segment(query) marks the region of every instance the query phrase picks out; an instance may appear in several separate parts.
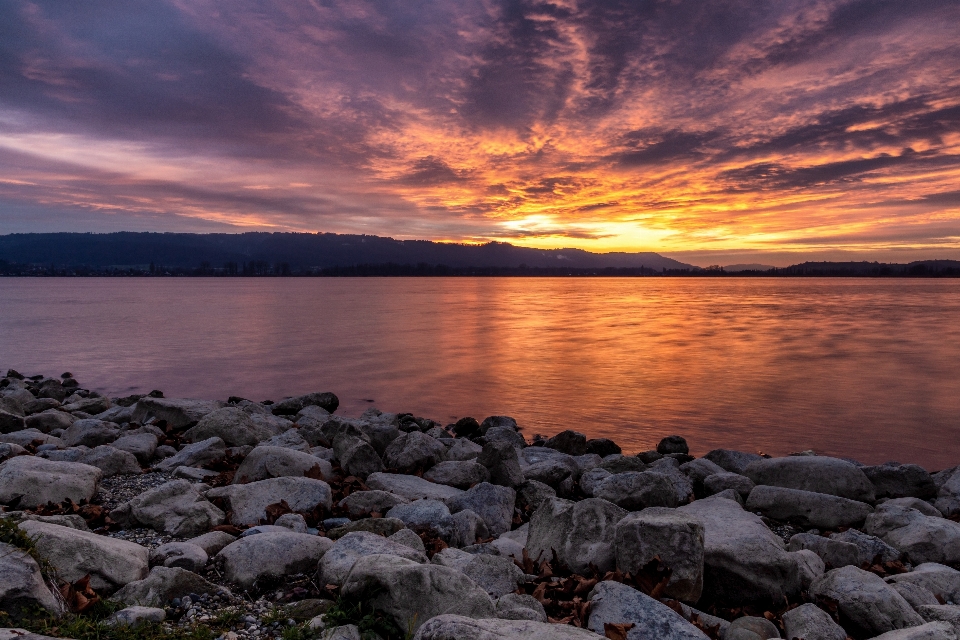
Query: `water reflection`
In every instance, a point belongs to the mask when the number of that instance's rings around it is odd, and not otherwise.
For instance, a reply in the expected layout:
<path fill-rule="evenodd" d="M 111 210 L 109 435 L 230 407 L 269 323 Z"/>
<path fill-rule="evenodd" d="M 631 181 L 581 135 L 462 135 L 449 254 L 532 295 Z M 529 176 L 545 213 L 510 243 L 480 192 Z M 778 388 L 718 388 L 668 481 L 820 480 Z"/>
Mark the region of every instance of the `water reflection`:
<path fill-rule="evenodd" d="M 685 434 L 697 453 L 720 445 L 780 454 L 804 448 L 876 462 L 894 459 L 940 467 L 960 463 L 960 281 L 609 279 L 454 279 L 0 279 L 0 366 L 54 374 L 69 368 L 85 383 L 113 394 L 162 389 L 168 396 L 273 398 L 315 390 L 335 390 L 347 414 L 359 414 L 372 398 L 382 409 L 408 411 L 446 421 L 464 415 L 514 415 L 530 434 L 570 428 L 614 439 L 632 451 L 652 447 L 663 434 Z"/>

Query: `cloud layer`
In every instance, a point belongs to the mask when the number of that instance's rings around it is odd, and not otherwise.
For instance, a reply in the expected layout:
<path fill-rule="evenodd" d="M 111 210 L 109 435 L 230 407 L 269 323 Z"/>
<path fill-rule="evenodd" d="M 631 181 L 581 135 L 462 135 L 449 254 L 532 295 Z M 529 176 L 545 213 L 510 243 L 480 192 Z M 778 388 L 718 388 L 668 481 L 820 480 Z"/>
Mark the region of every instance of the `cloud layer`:
<path fill-rule="evenodd" d="M 232 0 L 105 0 L 97 3 L 11 2 L 0 6 L 0 231 L 151 229 L 172 230 L 263 229 L 337 231 L 469 241 L 502 239 L 530 245 L 673 251 L 928 251 L 932 256 L 960 252 L 960 9 L 955 0 L 797 0 L 763 4 L 744 0 L 412 0 Z"/>

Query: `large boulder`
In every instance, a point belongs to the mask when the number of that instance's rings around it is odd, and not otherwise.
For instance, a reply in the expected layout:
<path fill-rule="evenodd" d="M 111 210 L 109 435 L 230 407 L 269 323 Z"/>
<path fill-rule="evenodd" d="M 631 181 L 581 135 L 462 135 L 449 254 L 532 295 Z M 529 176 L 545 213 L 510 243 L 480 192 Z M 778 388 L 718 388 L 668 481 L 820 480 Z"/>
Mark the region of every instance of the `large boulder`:
<path fill-rule="evenodd" d="M 246 589 L 267 586 L 271 581 L 288 575 L 300 573 L 311 573 L 325 554 L 333 545 L 333 541 L 325 537 L 291 532 L 281 532 L 271 531 L 241 538 L 222 549 L 214 559 L 222 568 L 224 577 L 230 582 Z"/>
<path fill-rule="evenodd" d="M 706 635 L 669 607 L 645 594 L 624 584 L 612 581 L 603 581 L 596 585 L 588 596 L 591 604 L 587 627 L 594 632 L 605 636 L 605 625 L 628 624 L 634 625 L 626 634 L 627 640 L 704 640 Z"/>
<path fill-rule="evenodd" d="M 226 514 L 199 494 L 197 486 L 184 479 L 171 481 L 142 493 L 116 508 L 112 515 L 119 522 L 125 522 L 129 525 L 141 525 L 169 535 L 181 537 L 199 535 L 224 522 Z"/>
<path fill-rule="evenodd" d="M 260 445 L 256 447 L 248 454 L 234 474 L 233 484 L 242 484 L 277 477 L 307 477 L 316 479 L 333 480 L 333 468 L 330 462 L 316 457 L 308 453 L 281 447 Z"/>
<path fill-rule="evenodd" d="M 31 456 L 16 456 L 0 464 L 0 503 L 21 508 L 34 508 L 50 503 L 59 504 L 69 499 L 77 503 L 83 500 L 90 500 L 95 495 L 102 473 L 99 468 L 80 463 L 68 462 L 55 462 Z"/>
<path fill-rule="evenodd" d="M 132 421 L 143 425 L 152 418 L 158 421 L 162 420 L 166 422 L 167 426 L 175 430 L 181 430 L 196 423 L 206 415 L 215 411 L 222 407 L 221 403 L 212 401 L 181 399 L 153 398 L 146 395 L 136 403 L 132 416 Z"/>
<path fill-rule="evenodd" d="M 552 624 L 530 620 L 484 619 L 476 619 L 460 615 L 444 614 L 431 618 L 422 625 L 412 640 L 513 640 L 520 638 L 527 640 L 597 640 L 597 635 L 592 632 L 567 625 Z"/>
<path fill-rule="evenodd" d="M 867 533 L 878 537 L 891 546 L 900 551 L 904 559 L 915 564 L 930 562 L 945 564 L 960 564 L 960 524 L 943 518 L 926 516 L 917 510 L 893 505 L 883 504 L 867 518 L 864 529 Z"/>
<path fill-rule="evenodd" d="M 143 465 L 147 465 L 154 456 L 158 443 L 158 439 L 156 435 L 148 432 L 142 432 L 130 433 L 128 432 L 113 442 L 111 446 L 117 449 L 133 454 L 139 463 Z"/>
<path fill-rule="evenodd" d="M 871 640 L 956 640 L 957 636 L 953 626 L 948 622 L 929 622 L 919 626 L 896 630 L 885 633 L 875 637 Z"/>
<path fill-rule="evenodd" d="M 515 487 L 524 482 L 525 477 L 521 467 L 519 456 L 515 447 L 511 444 L 501 440 L 486 443 L 477 457 L 477 462 L 488 469 L 491 483 L 502 486 Z M 451 449 L 448 459 L 455 459 L 452 455 L 461 450 L 466 453 L 455 455 L 470 455 L 474 450 L 466 445 L 459 445 L 460 441 L 469 442 L 459 438 L 457 442 Z"/>
<path fill-rule="evenodd" d="M 516 491 L 509 487 L 495 485 L 483 482 L 462 493 L 445 500 L 452 514 L 465 510 L 471 510 L 482 518 L 490 534 L 497 536 L 511 529 L 516 499 Z"/>
<path fill-rule="evenodd" d="M 890 583 L 895 585 L 910 584 L 922 587 L 938 598 L 946 602 L 960 602 L 960 571 L 944 565 L 930 562 L 921 564 L 909 572 L 892 576 L 886 580 Z"/>
<path fill-rule="evenodd" d="M 0 542 L 0 610 L 16 616 L 30 612 L 37 608 L 43 608 L 52 614 L 60 611 L 59 603 L 45 583 L 38 564 L 28 553 L 14 546 Z"/>
<path fill-rule="evenodd" d="M 859 558 L 855 564 L 859 566 L 866 564 L 882 563 L 900 560 L 901 553 L 877 537 L 865 534 L 855 529 L 849 529 L 843 532 L 830 534 L 829 539 L 854 544 L 859 550 Z"/>
<path fill-rule="evenodd" d="M 810 533 L 798 533 L 791 537 L 788 543 L 788 551 L 797 551 L 805 549 L 815 552 L 824 562 L 832 568 L 837 568 L 849 565 L 860 566 L 860 549 L 854 544 L 824 537 Z"/>
<path fill-rule="evenodd" d="M 847 635 L 844 629 L 834 621 L 828 613 L 811 603 L 806 603 L 782 614 L 782 620 L 787 639 L 800 638 L 807 640 L 846 640 Z"/>
<path fill-rule="evenodd" d="M 403 521 L 407 527 L 416 531 L 433 531 L 446 541 L 452 542 L 455 529 L 454 521 L 448 508 L 443 502 L 432 500 L 418 500 L 405 504 L 399 504 L 386 513 L 387 518 L 395 518 Z"/>
<path fill-rule="evenodd" d="M 922 605 L 916 608 L 918 612 L 927 622 L 934 622 L 938 621 L 950 623 L 955 633 L 960 633 L 960 606 L 956 605 L 945 605 L 936 604 L 932 605 Z"/>
<path fill-rule="evenodd" d="M 82 446 L 93 447 L 111 443 L 119 437 L 120 433 L 115 424 L 94 419 L 83 419 L 73 422 L 63 433 L 61 438 L 67 446 Z"/>
<path fill-rule="evenodd" d="M 490 474 L 487 468 L 471 460 L 467 461 L 444 461 L 437 464 L 424 473 L 423 478 L 432 482 L 455 487 L 461 489 L 467 489 L 476 484 L 490 480 Z"/>
<path fill-rule="evenodd" d="M 27 520 L 17 526 L 35 540 L 38 552 L 52 564 L 61 578 L 72 583 L 90 574 L 90 586 L 99 591 L 112 591 L 131 582 L 145 578 L 149 569 L 149 553 L 146 548 L 134 543 L 49 523 Z"/>
<path fill-rule="evenodd" d="M 25 422 L 25 428 L 35 429 L 44 433 L 50 433 L 57 429 L 64 430 L 68 429 L 78 419 L 72 415 L 58 409 L 49 409 L 26 417 Z"/>
<path fill-rule="evenodd" d="M 754 453 L 723 449 L 714 449 L 702 457 L 709 460 L 725 470 L 733 473 L 742 474 L 748 465 L 756 461 L 763 459 L 761 455 Z"/>
<path fill-rule="evenodd" d="M 744 510 L 737 502 L 718 497 L 711 497 L 680 507 L 679 511 L 696 517 L 704 524 L 704 591 L 711 594 L 721 605 L 736 606 L 752 602 L 777 603 L 800 592 L 800 575 L 797 558 L 785 550 L 783 541 L 764 525 L 761 518 Z"/>
<path fill-rule="evenodd" d="M 332 507 L 332 492 L 329 485 L 324 481 L 302 477 L 281 477 L 263 480 L 242 485 L 233 485 L 215 488 L 207 492 L 207 499 L 224 498 L 231 513 L 230 518 L 231 524 L 252 526 L 258 524 L 267 517 L 266 507 L 284 500 L 293 512 L 312 512 L 318 505 L 328 510 Z"/>
<path fill-rule="evenodd" d="M 433 483 L 416 476 L 400 474 L 382 473 L 373 473 L 367 479 L 366 483 L 369 488 L 389 492 L 411 501 L 419 499 L 445 500 L 460 495 L 462 491 L 453 487 Z"/>
<path fill-rule="evenodd" d="M 453 548 L 447 548 L 433 556 L 431 563 L 455 568 L 463 573 L 495 599 L 515 591 L 525 580 L 523 571 L 510 559 L 502 556 L 483 554 L 473 554 Z"/>
<path fill-rule="evenodd" d="M 61 447 L 65 446 L 64 442 L 59 438 L 42 432 L 35 429 L 24 429 L 0 435 L 0 443 L 6 443 L 15 444 L 24 447 L 35 445 L 52 444 Z"/>
<path fill-rule="evenodd" d="M 250 414 L 237 407 L 226 407 L 212 412 L 201 418 L 197 424 L 184 433 L 184 439 L 190 442 L 197 442 L 215 437 L 222 439 L 229 446 L 239 446 L 248 445 L 255 446 L 260 442 L 283 432 L 279 429 L 273 428 L 265 424 L 255 421 Z"/>
<path fill-rule="evenodd" d="M 776 520 L 787 522 L 808 528 L 834 529 L 862 524 L 866 518 L 874 509 L 865 503 L 832 495 L 801 490 L 770 486 L 758 485 L 750 492 L 745 505 L 748 511 L 755 512 Z"/>
<path fill-rule="evenodd" d="M 382 472 L 385 467 L 380 457 L 372 445 L 361 437 L 349 434 L 340 434 L 333 439 L 333 446 L 336 457 L 341 467 L 347 474 L 363 478 Z"/>
<path fill-rule="evenodd" d="M 162 607 L 168 605 L 173 598 L 180 598 L 192 594 L 214 594 L 225 589 L 209 582 L 200 576 L 182 568 L 157 566 L 152 568 L 147 576 L 141 580 L 131 582 L 115 593 L 111 599 L 130 605 L 153 607 Z"/>
<path fill-rule="evenodd" d="M 653 471 L 627 472 L 615 474 L 603 480 L 593 491 L 593 495 L 631 511 L 636 511 L 650 507 L 676 507 L 679 503 L 677 493 L 669 476 L 665 474 Z"/>
<path fill-rule="evenodd" d="M 574 456 L 582 455 L 587 453 L 587 437 L 582 433 L 571 430 L 566 430 L 546 440 L 543 444 L 543 446 Z"/>
<path fill-rule="evenodd" d="M 438 440 L 419 431 L 403 433 L 393 440 L 385 449 L 383 456 L 383 462 L 387 468 L 403 472 L 429 468 L 444 460 L 447 449 Z"/>
<path fill-rule="evenodd" d="M 887 463 L 882 465 L 863 467 L 861 469 L 874 486 L 876 498 L 895 498 L 912 497 L 924 499 L 931 498 L 937 495 L 937 488 L 930 474 L 923 468 L 914 464 Z"/>
<path fill-rule="evenodd" d="M 704 557 L 704 525 L 697 517 L 674 509 L 651 507 L 642 511 L 629 514 L 618 522 L 615 529 L 615 549 L 617 570 L 636 575 L 657 556 L 672 572 L 663 595 L 694 604 L 700 597 L 703 585 Z"/>
<path fill-rule="evenodd" d="M 591 563 L 601 571 L 612 570 L 615 566 L 614 542 L 616 525 L 628 512 L 604 499 L 591 498 L 576 502 L 557 498 L 548 498 L 531 517 L 526 547 L 531 558 L 550 560 L 555 552 L 559 560 L 574 572 L 583 573 L 590 569 Z"/>
<path fill-rule="evenodd" d="M 836 601 L 842 625 L 848 632 L 858 637 L 871 637 L 894 630 L 921 625 L 924 621 L 898 592 L 876 575 L 853 566 L 847 566 L 829 571 L 815 581 L 810 588 L 811 595 Z"/>
<path fill-rule="evenodd" d="M 384 514 L 397 504 L 405 504 L 411 501 L 401 496 L 383 490 L 368 490 L 355 492 L 344 498 L 338 503 L 339 507 L 346 509 L 351 517 L 366 517 L 374 513 Z"/>
<path fill-rule="evenodd" d="M 339 405 L 339 400 L 335 394 L 328 392 L 316 392 L 294 397 L 287 398 L 270 406 L 275 415 L 293 415 L 297 414 L 308 407 L 315 406 L 320 408 L 329 413 L 335 412 Z"/>
<path fill-rule="evenodd" d="M 703 483 L 704 495 L 713 495 L 729 489 L 734 489 L 744 500 L 748 496 L 755 486 L 753 482 L 745 476 L 730 472 L 723 471 L 715 474 L 710 475 L 704 478 Z"/>
<path fill-rule="evenodd" d="M 429 562 L 424 553 L 397 542 L 369 532 L 351 532 L 338 539 L 324 555 L 319 564 L 320 583 L 342 585 L 356 562 L 363 557 L 374 555 L 389 555 L 399 557 L 422 564 Z"/>
<path fill-rule="evenodd" d="M 102 445 L 81 453 L 78 462 L 99 468 L 102 472 L 104 477 L 111 477 L 117 475 L 131 475 L 140 474 L 142 471 L 136 457 L 132 454 L 109 445 Z"/>
<path fill-rule="evenodd" d="M 223 459 L 226 455 L 226 445 L 220 437 L 212 437 L 205 440 L 184 446 L 179 452 L 159 462 L 154 466 L 161 471 L 170 471 L 182 466 L 189 467 L 200 467 L 211 462 Z"/>
<path fill-rule="evenodd" d="M 578 478 L 580 470 L 573 456 L 556 450 L 544 447 L 528 447 L 519 452 L 519 461 L 524 478 L 536 480 L 557 489 L 568 477 L 572 481 Z"/>
<path fill-rule="evenodd" d="M 838 496 L 859 501 L 872 503 L 875 499 L 875 490 L 873 485 L 861 469 L 847 461 L 835 458 L 816 456 L 788 456 L 788 457 L 757 460 L 748 465 L 742 473 L 758 485 L 781 487 Z"/>
<path fill-rule="evenodd" d="M 354 565 L 341 589 L 341 595 L 349 598 L 375 594 L 367 600 L 376 609 L 390 615 L 401 628 L 415 631 L 425 622 L 438 615 L 455 614 L 476 618 L 491 618 L 495 616 L 493 602 L 487 593 L 465 575 L 455 569 L 438 565 L 419 563 L 392 555 L 373 555 L 360 558 Z"/>

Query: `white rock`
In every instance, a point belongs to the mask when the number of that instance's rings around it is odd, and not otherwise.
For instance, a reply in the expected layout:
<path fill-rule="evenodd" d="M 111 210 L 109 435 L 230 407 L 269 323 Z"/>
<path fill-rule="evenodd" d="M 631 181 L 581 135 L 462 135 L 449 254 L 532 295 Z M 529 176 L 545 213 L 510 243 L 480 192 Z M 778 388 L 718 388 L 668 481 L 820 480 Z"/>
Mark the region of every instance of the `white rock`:
<path fill-rule="evenodd" d="M 899 593 L 874 574 L 852 566 L 846 566 L 828 572 L 814 582 L 810 589 L 811 595 L 830 598 L 838 603 L 839 612 L 847 622 L 847 631 L 860 637 L 870 637 L 894 630 L 923 624 L 923 620 L 910 606 Z"/>
<path fill-rule="evenodd" d="M 233 484 L 242 484 L 277 477 L 307 477 L 324 480 L 333 480 L 333 468 L 330 462 L 318 458 L 308 453 L 281 447 L 260 445 L 254 448 L 245 458 L 237 470 L 234 476 Z"/>
<path fill-rule="evenodd" d="M 367 478 L 366 483 L 369 488 L 388 492 L 402 497 L 409 501 L 420 499 L 444 500 L 462 494 L 461 490 L 449 486 L 436 484 L 415 476 L 401 474 L 379 473 L 373 473 Z"/>
<path fill-rule="evenodd" d="M 70 462 L 55 462 L 29 456 L 16 456 L 0 464 L 0 504 L 10 504 L 16 502 L 19 508 L 34 508 L 49 503 L 59 504 L 69 499 L 77 503 L 83 500 L 90 500 L 95 495 L 98 483 L 102 476 L 101 470 L 95 467 L 83 464 Z"/>
<path fill-rule="evenodd" d="M 444 501 L 453 514 L 464 510 L 471 510 L 482 518 L 490 533 L 495 536 L 510 530 L 512 522 L 516 497 L 516 491 L 510 487 L 493 485 L 487 482 L 482 482 L 466 491 Z"/>
<path fill-rule="evenodd" d="M 596 585 L 588 597 L 591 603 L 588 624 L 588 628 L 598 634 L 604 634 L 604 624 L 633 623 L 635 626 L 627 632 L 627 640 L 704 640 L 705 635 L 675 611 L 658 601 L 624 584 L 612 581 L 604 581 Z"/>
<path fill-rule="evenodd" d="M 337 540 L 325 554 L 319 565 L 320 580 L 325 584 L 334 584 L 341 585 L 355 564 L 360 558 L 373 555 L 390 555 L 403 558 L 418 563 L 424 563 L 428 562 L 426 555 L 421 551 L 414 549 L 407 545 L 369 532 L 353 532 L 345 535 Z"/>
<path fill-rule="evenodd" d="M 806 640 L 845 640 L 847 636 L 846 632 L 824 611 L 813 604 L 807 603 L 786 612 L 781 616 L 787 639 L 802 638 Z"/>
<path fill-rule="evenodd" d="M 231 522 L 235 525 L 255 525 L 266 518 L 266 507 L 284 500 L 293 512 L 311 512 L 319 505 L 329 510 L 332 505 L 332 491 L 326 482 L 309 478 L 297 477 L 281 477 L 264 480 L 242 485 L 232 485 L 213 489 L 207 492 L 207 498 L 224 498 L 232 512 Z"/>
<path fill-rule="evenodd" d="M 555 550 L 560 561 L 576 573 L 586 572 L 592 563 L 601 571 L 613 570 L 615 564 L 614 540 L 616 524 L 628 513 L 623 509 L 597 497 L 574 502 L 558 498 L 550 498 L 544 502 L 531 518 L 527 541 L 527 548 L 532 559 L 551 559 Z"/>
<path fill-rule="evenodd" d="M 11 545 L 0 542 L 0 610 L 13 614 L 27 613 L 38 607 L 55 614 L 60 612 L 59 603 L 45 583 L 37 563 L 28 553 Z"/>
<path fill-rule="evenodd" d="M 856 465 L 841 459 L 819 456 L 789 456 L 780 458 L 763 459 L 752 462 L 744 469 L 743 474 L 749 478 L 757 485 L 776 486 L 838 496 L 858 501 L 872 503 L 875 498 L 874 486 L 866 476 Z"/>
<path fill-rule="evenodd" d="M 333 541 L 325 537 L 289 532 L 269 532 L 242 538 L 222 549 L 215 558 L 222 567 L 225 577 L 228 581 L 248 589 L 255 586 L 260 580 L 279 577 L 299 573 L 309 573 L 313 571 L 326 552 L 333 546 Z"/>
<path fill-rule="evenodd" d="M 226 514 L 199 494 L 196 486 L 185 480 L 173 480 L 153 489 L 147 490 L 116 509 L 118 519 L 120 513 L 127 514 L 132 522 L 175 536 L 195 536 L 223 523 Z"/>

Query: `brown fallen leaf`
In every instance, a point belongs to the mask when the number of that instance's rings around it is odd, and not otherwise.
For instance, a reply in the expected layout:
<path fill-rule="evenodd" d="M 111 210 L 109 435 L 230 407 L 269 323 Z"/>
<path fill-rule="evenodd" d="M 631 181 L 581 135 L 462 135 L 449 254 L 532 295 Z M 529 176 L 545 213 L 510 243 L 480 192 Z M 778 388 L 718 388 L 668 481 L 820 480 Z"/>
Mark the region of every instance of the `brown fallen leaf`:
<path fill-rule="evenodd" d="M 610 640 L 627 640 L 627 632 L 636 626 L 632 623 L 622 623 L 618 624 L 608 623 L 604 623 L 604 636 Z"/>

